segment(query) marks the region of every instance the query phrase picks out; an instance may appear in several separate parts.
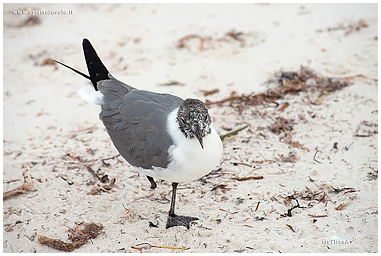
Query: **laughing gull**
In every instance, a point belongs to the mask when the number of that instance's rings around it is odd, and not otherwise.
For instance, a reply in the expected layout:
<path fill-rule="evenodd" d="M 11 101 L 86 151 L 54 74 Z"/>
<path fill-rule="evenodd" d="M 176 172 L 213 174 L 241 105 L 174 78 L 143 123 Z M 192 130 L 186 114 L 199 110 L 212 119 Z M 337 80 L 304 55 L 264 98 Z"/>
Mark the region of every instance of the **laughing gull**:
<path fill-rule="evenodd" d="M 137 89 L 114 78 L 103 64 L 88 39 L 83 39 L 83 48 L 89 75 L 83 73 L 60 62 L 56 62 L 70 69 L 91 81 L 78 91 L 79 95 L 87 102 L 99 110 L 99 117 L 102 121 L 114 145 L 122 157 L 138 171 L 147 176 L 151 185 L 151 189 L 155 189 L 157 185 L 153 178 L 172 182 L 172 198 L 166 228 L 177 226 L 186 226 L 189 230 L 190 222 L 199 219 L 194 217 L 175 215 L 176 190 L 179 182 L 189 182 L 208 174 L 212 169 L 219 165 L 222 154 L 222 143 L 212 124 L 212 119 L 204 103 L 197 99 L 188 99 L 184 100 L 176 96 L 169 94 L 158 93 Z"/>

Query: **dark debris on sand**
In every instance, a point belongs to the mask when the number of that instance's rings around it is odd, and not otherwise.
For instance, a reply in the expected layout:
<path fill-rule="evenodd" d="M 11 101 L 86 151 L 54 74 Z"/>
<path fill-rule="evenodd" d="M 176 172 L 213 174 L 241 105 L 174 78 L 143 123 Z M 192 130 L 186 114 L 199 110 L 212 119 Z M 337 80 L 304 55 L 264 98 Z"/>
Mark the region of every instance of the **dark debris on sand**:
<path fill-rule="evenodd" d="M 83 223 L 79 224 L 77 223 L 75 228 L 71 229 L 70 227 L 68 231 L 71 233 L 68 238 L 72 242 L 65 242 L 59 239 L 55 239 L 47 237 L 43 235 L 38 235 L 38 242 L 45 245 L 58 250 L 71 252 L 71 251 L 82 246 L 92 239 L 96 238 L 102 231 L 103 227 L 102 225 L 97 225 L 93 223 Z"/>
<path fill-rule="evenodd" d="M 318 75 L 315 71 L 303 66 L 301 66 L 298 72 L 290 71 L 277 71 L 272 78 L 268 79 L 265 83 L 271 87 L 266 92 L 246 94 L 239 95 L 237 92 L 232 92 L 230 96 L 221 100 L 215 101 L 206 101 L 204 105 L 208 106 L 217 105 L 229 102 L 230 106 L 238 108 L 240 112 L 247 106 L 253 106 L 264 105 L 270 103 L 275 103 L 277 106 L 276 100 L 282 99 L 288 94 L 296 94 L 301 92 L 305 92 L 311 94 L 318 93 L 317 97 L 319 97 L 346 87 L 350 84 L 348 81 L 355 77 L 336 78 L 326 77 Z"/>

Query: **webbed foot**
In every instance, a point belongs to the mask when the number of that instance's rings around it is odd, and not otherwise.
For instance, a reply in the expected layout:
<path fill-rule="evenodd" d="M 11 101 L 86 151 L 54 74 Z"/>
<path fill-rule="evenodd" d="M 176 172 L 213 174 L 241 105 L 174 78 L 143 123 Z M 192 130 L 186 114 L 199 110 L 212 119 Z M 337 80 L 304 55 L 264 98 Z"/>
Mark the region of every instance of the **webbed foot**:
<path fill-rule="evenodd" d="M 174 215 L 172 215 L 174 216 L 169 215 L 167 220 L 166 229 L 176 226 L 183 226 L 187 228 L 189 230 L 191 221 L 195 221 L 199 219 L 195 217 L 186 216 Z"/>

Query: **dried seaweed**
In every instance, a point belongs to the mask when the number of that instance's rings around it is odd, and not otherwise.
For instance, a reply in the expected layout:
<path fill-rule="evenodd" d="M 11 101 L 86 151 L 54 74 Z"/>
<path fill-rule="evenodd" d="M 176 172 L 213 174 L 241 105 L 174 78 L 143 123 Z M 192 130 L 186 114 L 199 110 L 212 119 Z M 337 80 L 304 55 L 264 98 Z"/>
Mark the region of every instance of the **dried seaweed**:
<path fill-rule="evenodd" d="M 370 137 L 376 134 L 378 134 L 378 123 L 375 122 L 373 123 L 369 121 L 363 120 L 365 121 L 362 121 L 356 130 L 354 136 L 357 137 Z M 373 128 L 373 130 L 366 129 L 365 127 Z"/>
<path fill-rule="evenodd" d="M 238 32 L 233 29 L 234 30 L 229 31 L 226 33 L 225 34 L 225 35 L 234 39 L 235 40 L 240 42 L 241 43 L 241 47 L 244 47 L 246 43 L 245 39 L 243 37 L 244 33 L 242 32 Z"/>
<path fill-rule="evenodd" d="M 273 124 L 269 127 L 272 133 L 273 132 L 275 134 L 280 134 L 280 133 L 285 131 L 289 131 L 293 130 L 293 127 L 296 123 L 294 119 L 291 119 L 289 120 L 282 117 L 277 117 L 275 123 Z"/>
<path fill-rule="evenodd" d="M 356 192 L 354 188 L 336 188 L 332 186 L 332 193 L 337 194 L 341 192 L 346 191 L 345 193 Z"/>
<path fill-rule="evenodd" d="M 249 105 L 252 106 L 264 105 L 265 102 L 273 102 L 274 100 L 275 99 L 271 99 L 264 94 L 265 93 L 253 94 L 246 95 L 244 94 L 240 95 L 236 92 L 235 91 L 231 92 L 230 96 L 221 100 L 215 101 L 210 101 L 206 100 L 205 105 L 209 107 L 210 106 L 218 104 L 219 105 L 228 102 L 234 107 L 245 106 Z"/>
<path fill-rule="evenodd" d="M 205 49 L 205 43 L 206 41 L 211 42 L 231 42 L 232 40 L 240 42 L 240 47 L 244 47 L 246 46 L 245 33 L 239 31 L 235 31 L 234 29 L 225 33 L 223 36 L 219 37 L 207 36 L 203 36 L 196 34 L 192 34 L 186 35 L 179 39 L 177 47 L 180 48 L 186 48 L 186 42 L 190 40 L 195 38 L 200 40 L 199 50 L 202 51 Z"/>
<path fill-rule="evenodd" d="M 280 160 L 281 161 L 287 163 L 296 163 L 299 158 L 295 152 L 289 152 L 288 156 L 284 156 L 283 154 L 279 155 L 277 156 L 279 156 L 279 160 L 277 158 L 278 162 Z"/>
<path fill-rule="evenodd" d="M 305 150 L 309 152 L 309 149 L 298 142 L 296 142 L 292 140 L 292 134 L 289 132 L 293 130 L 293 126 L 297 123 L 294 119 L 286 119 L 282 117 L 277 117 L 275 123 L 269 126 L 270 131 L 274 133 L 275 134 L 279 134 L 283 132 L 285 133 L 284 139 L 280 140 L 294 147 L 299 148 Z M 281 157 L 282 161 L 287 162 L 296 162 L 297 158 L 293 159 L 290 158 L 288 161 L 286 158 Z M 295 156 L 296 158 L 296 153 Z"/>
<path fill-rule="evenodd" d="M 127 221 L 132 222 L 134 221 L 137 215 L 135 211 L 133 209 L 129 208 L 126 208 L 122 203 L 123 209 L 124 207 L 124 212 L 125 216 L 121 217 L 121 220 L 117 222 L 119 222 L 119 223 L 123 224 Z"/>
<path fill-rule="evenodd" d="M 170 81 L 163 83 L 158 84 L 161 86 L 175 86 L 179 85 L 181 86 L 185 86 L 185 83 L 180 82 L 175 80 L 170 80 Z"/>
<path fill-rule="evenodd" d="M 210 90 L 200 90 L 203 94 L 204 96 L 208 96 L 219 92 L 219 89 L 217 88 Z"/>
<path fill-rule="evenodd" d="M 38 241 L 39 243 L 47 246 L 58 250 L 70 252 L 79 247 L 82 246 L 77 243 L 68 243 L 61 240 L 57 239 L 50 238 L 43 235 L 38 235 Z"/>
<path fill-rule="evenodd" d="M 110 184 L 106 184 L 101 186 L 98 184 L 91 189 L 87 194 L 88 195 L 100 195 L 102 191 L 103 192 L 107 192 L 111 190 L 114 187 L 116 179 L 114 177 L 110 182 Z"/>
<path fill-rule="evenodd" d="M 328 195 L 329 194 L 338 194 L 342 192 L 345 194 L 349 193 L 358 192 L 353 188 L 336 188 L 323 183 L 319 186 L 317 190 L 313 191 L 306 186 L 304 190 L 298 191 L 294 191 L 294 193 L 283 198 L 283 203 L 287 206 L 292 204 L 293 199 L 298 203 L 287 210 L 287 213 L 282 213 L 281 216 L 284 217 L 289 216 L 287 217 L 292 217 L 292 210 L 299 208 L 309 208 L 313 206 L 314 202 L 321 203 L 321 202 L 327 204 L 329 201 L 335 204 Z M 342 203 L 338 205 L 335 209 L 339 211 L 344 209 L 349 203 Z M 307 215 L 314 218 L 323 217 L 329 217 L 325 214 L 321 215 L 313 215 L 309 214 Z M 303 201 L 308 202 L 307 207 L 302 206 L 299 204 L 299 200 Z M 349 197 L 350 201 L 357 197 Z M 279 202 L 275 197 L 270 198 Z"/>
<path fill-rule="evenodd" d="M 298 142 L 295 142 L 290 140 L 288 143 L 289 144 L 294 147 L 297 148 L 299 148 L 305 150 L 309 152 L 310 151 L 309 148 L 308 148 L 304 146 Z"/>
<path fill-rule="evenodd" d="M 378 179 L 378 169 L 375 169 L 370 166 L 369 167 L 372 171 L 367 173 L 367 177 L 370 182 L 370 180 L 374 180 Z"/>
<path fill-rule="evenodd" d="M 23 223 L 22 221 L 18 220 L 13 224 L 9 223 L 8 224 L 4 224 L 4 226 L 7 228 L 3 229 L 7 232 L 11 232 L 14 231 L 14 226 L 15 228 L 18 224 Z M 21 213 L 21 210 L 20 211 Z"/>
<path fill-rule="evenodd" d="M 358 22 L 352 23 L 348 25 L 340 24 L 334 27 L 328 27 L 327 30 L 329 32 L 339 30 L 343 30 L 345 31 L 344 35 L 346 36 L 355 31 L 359 31 L 363 28 L 365 28 L 369 26 L 366 22 L 365 20 L 361 19 Z M 318 32 L 322 32 L 324 30 L 319 29 Z"/>
<path fill-rule="evenodd" d="M 58 250 L 71 252 L 71 251 L 82 246 L 92 239 L 96 238 L 102 231 L 103 227 L 102 225 L 97 225 L 93 223 L 83 223 L 79 224 L 77 223 L 74 229 L 69 228 L 68 231 L 71 233 L 68 238 L 72 242 L 65 242 L 59 239 L 55 239 L 47 237 L 43 235 L 38 235 L 38 242 L 45 245 Z"/>
<path fill-rule="evenodd" d="M 221 189 L 222 192 L 225 193 L 227 193 L 225 192 L 231 190 L 231 188 L 228 188 L 226 184 L 219 184 L 215 186 L 210 190 L 213 191 L 218 191 L 216 190 Z"/>
<path fill-rule="evenodd" d="M 326 203 L 331 200 L 328 195 L 326 191 L 325 192 L 323 188 L 320 188 L 320 190 L 314 191 L 310 190 L 307 186 L 306 189 L 304 191 L 298 192 L 295 191 L 293 197 L 301 199 L 307 201 L 314 201 Z"/>
<path fill-rule="evenodd" d="M 264 83 L 272 87 L 265 92 L 253 94 L 253 93 L 247 95 L 243 94 L 239 96 L 237 92 L 232 92 L 230 96 L 221 100 L 215 101 L 205 101 L 206 106 L 218 105 L 229 102 L 231 106 L 241 109 L 247 106 L 253 106 L 264 105 L 270 103 L 276 103 L 276 100 L 284 98 L 285 95 L 290 94 L 296 94 L 300 92 L 313 93 L 317 92 L 319 97 L 346 87 L 349 85 L 349 80 L 358 77 L 365 77 L 362 75 L 358 75 L 349 77 L 341 78 L 324 77 L 317 74 L 312 70 L 306 67 L 301 66 L 298 72 L 290 71 L 282 71 L 276 72 L 272 78 L 269 79 Z M 311 104 L 318 104 L 312 101 Z"/>

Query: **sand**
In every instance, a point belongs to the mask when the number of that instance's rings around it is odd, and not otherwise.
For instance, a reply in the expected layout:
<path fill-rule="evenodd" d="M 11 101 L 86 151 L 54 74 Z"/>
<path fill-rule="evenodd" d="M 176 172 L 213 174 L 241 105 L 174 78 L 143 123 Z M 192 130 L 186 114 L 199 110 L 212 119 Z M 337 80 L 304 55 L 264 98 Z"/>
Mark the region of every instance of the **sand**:
<path fill-rule="evenodd" d="M 239 252 L 378 252 L 378 57 L 378 4 L 81 4 L 3 4 L 3 121 L 3 193 L 24 185 L 22 193 L 3 200 L 3 252 L 61 252 L 38 242 L 38 237 L 43 236 L 68 242 L 69 230 L 84 222 L 103 225 L 103 231 L 73 252 L 152 252 L 157 253 L 180 252 L 204 253 Z M 201 179 L 179 185 L 176 213 L 199 217 L 189 230 L 183 227 L 165 228 L 171 189 L 170 182 L 158 181 L 158 189 L 150 190 L 148 181 L 118 155 L 94 109 L 79 98 L 76 92 L 85 83 L 85 79 L 64 68 L 49 64 L 48 58 L 56 59 L 85 72 L 86 68 L 81 47 L 84 36 L 91 41 L 104 63 L 116 78 L 141 89 L 172 93 L 184 98 L 198 98 L 204 101 L 216 101 L 229 97 L 233 91 L 238 95 L 264 92 L 269 89 L 267 82 L 276 72 L 299 71 L 302 65 L 322 77 L 347 78 L 349 86 L 330 93 L 306 92 L 288 94 L 274 102 L 240 108 L 230 102 L 208 106 L 217 131 L 221 135 L 248 125 L 246 129 L 224 139 L 224 152 L 221 165 Z M 270 128 L 281 117 L 290 122 L 274 134 Z M 184 41 L 184 48 L 179 48 L 179 40 L 188 35 L 198 35 Z M 108 174 L 109 180 L 104 183 L 92 174 L 91 169 L 101 178 Z M 219 89 L 217 93 L 205 96 L 202 90 Z M 40 9 L 39 16 L 27 14 Z M 24 14 L 12 14 L 23 10 Z M 109 184 L 115 177 L 115 185 Z"/>

